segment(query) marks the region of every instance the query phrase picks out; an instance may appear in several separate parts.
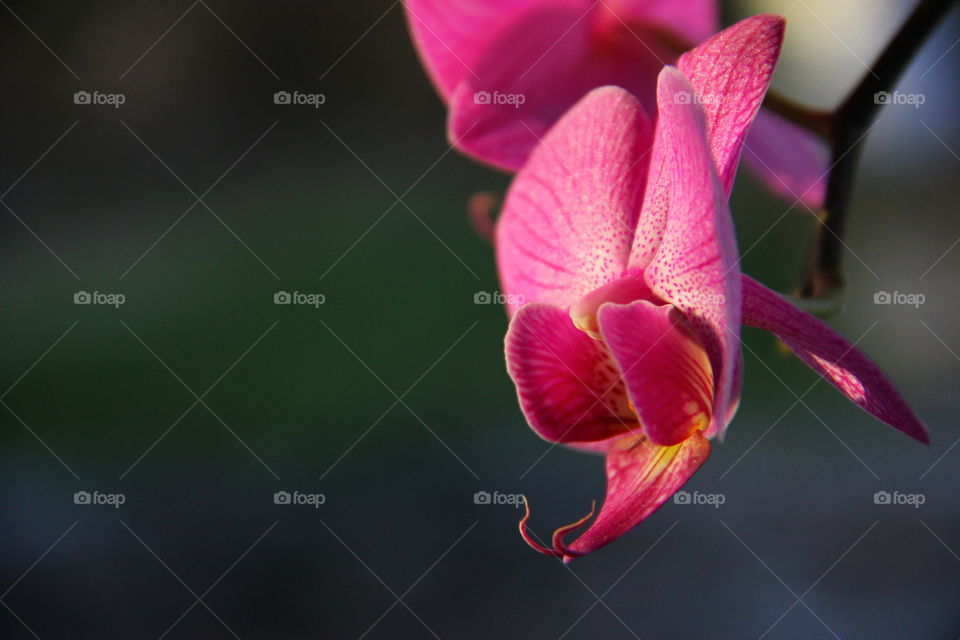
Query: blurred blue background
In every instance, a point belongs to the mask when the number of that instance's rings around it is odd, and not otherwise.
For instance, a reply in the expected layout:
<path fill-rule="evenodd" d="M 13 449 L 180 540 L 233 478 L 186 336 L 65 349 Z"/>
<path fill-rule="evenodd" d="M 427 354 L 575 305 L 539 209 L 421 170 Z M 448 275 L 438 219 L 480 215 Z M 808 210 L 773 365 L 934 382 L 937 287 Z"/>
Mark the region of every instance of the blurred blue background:
<path fill-rule="evenodd" d="M 668 503 L 644 524 L 603 550 L 567 566 L 530 552 L 515 531 L 520 512 L 509 504 L 475 504 L 474 493 L 526 494 L 535 505 L 532 529 L 541 536 L 582 515 L 603 493 L 602 459 L 546 445 L 525 426 L 502 361 L 505 312 L 495 305 L 474 305 L 475 293 L 498 289 L 491 248 L 468 224 L 465 201 L 476 191 L 503 192 L 509 180 L 447 149 L 443 109 L 416 59 L 398 3 L 126 3 L 103 0 L 89 3 L 6 3 L 0 13 L 3 42 L 2 195 L 0 422 L 0 637 L 7 638 L 709 638 L 955 638 L 960 636 L 960 453 L 957 421 L 960 339 L 956 275 L 960 267 L 960 127 L 957 120 L 960 23 L 954 11 L 911 66 L 898 88 L 927 98 L 922 107 L 886 106 L 868 140 L 847 236 L 848 303 L 832 324 L 882 364 L 930 427 L 934 445 L 920 446 L 858 411 L 763 333 L 746 330 L 744 401 L 727 437 L 686 489 L 725 496 L 721 507 Z M 828 108 L 859 78 L 914 4 L 896 1 L 758 0 L 727 5 L 727 22 L 758 11 L 786 13 L 789 35 L 775 85 L 790 96 Z M 804 266 L 813 224 L 809 211 L 769 197 L 744 171 L 732 199 L 745 271 L 784 292 L 796 286 Z M 923 293 L 923 306 L 874 305 L 878 291 Z M 324 94 L 322 106 L 273 104 L 276 91 Z M 76 91 L 124 94 L 122 106 L 74 104 Z M 323 305 L 274 305 L 277 291 L 323 294 Z M 73 304 L 78 291 L 123 294 L 122 306 Z M 922 506 L 874 504 L 877 491 L 923 495 Z M 123 496 L 123 505 L 75 504 L 75 493 Z M 323 505 L 276 504 L 274 494 L 323 495 Z"/>

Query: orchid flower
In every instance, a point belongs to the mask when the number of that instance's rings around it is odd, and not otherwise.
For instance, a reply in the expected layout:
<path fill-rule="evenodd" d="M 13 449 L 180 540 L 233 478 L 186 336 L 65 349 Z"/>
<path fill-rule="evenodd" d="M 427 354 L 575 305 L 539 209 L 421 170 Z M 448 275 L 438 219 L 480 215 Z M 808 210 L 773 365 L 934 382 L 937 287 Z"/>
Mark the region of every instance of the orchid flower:
<path fill-rule="evenodd" d="M 728 198 L 746 132 L 760 107 L 782 44 L 783 20 L 772 16 L 756 16 L 732 26 L 688 54 L 680 70 L 665 66 L 657 80 L 655 125 L 638 99 L 620 87 L 595 88 L 558 120 L 512 183 L 496 233 L 498 267 L 507 299 L 529 302 L 507 308 L 511 318 L 505 344 L 508 371 L 517 388 L 521 408 L 532 429 L 545 440 L 606 455 L 607 496 L 597 517 L 577 539 L 568 544 L 563 539 L 592 516 L 557 530 L 549 547 L 534 541 L 526 529 L 529 510 L 519 526 L 524 537 L 537 551 L 569 560 L 609 543 L 642 521 L 678 490 L 709 456 L 712 438 L 722 438 L 739 402 L 742 362 L 739 336 L 742 323 L 775 333 L 799 358 L 867 412 L 917 440 L 928 441 L 924 427 L 879 368 L 833 329 L 741 272 Z M 713 104 L 679 100 L 675 97 L 699 91 L 722 97 Z"/>
<path fill-rule="evenodd" d="M 716 0 L 525 0 L 404 0 L 411 33 L 422 61 L 440 96 L 448 107 L 448 136 L 452 144 L 471 157 L 501 169 L 519 171 L 534 148 L 559 117 L 590 90 L 603 85 L 619 85 L 634 94 L 652 112 L 656 79 L 664 64 L 675 64 L 679 54 L 717 31 L 718 11 Z M 782 196 L 800 199 L 812 208 L 822 206 L 828 162 L 827 150 L 802 128 L 769 112 L 761 113 L 748 146 L 750 164 L 772 190 Z M 716 96 L 701 94 L 702 100 L 713 101 Z M 690 75 L 683 59 L 677 65 Z"/>

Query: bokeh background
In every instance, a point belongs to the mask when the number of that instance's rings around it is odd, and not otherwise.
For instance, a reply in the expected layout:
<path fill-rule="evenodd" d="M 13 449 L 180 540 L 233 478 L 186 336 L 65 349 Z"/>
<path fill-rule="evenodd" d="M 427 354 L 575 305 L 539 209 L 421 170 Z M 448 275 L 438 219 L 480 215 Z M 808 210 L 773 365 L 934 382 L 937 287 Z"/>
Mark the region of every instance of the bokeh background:
<path fill-rule="evenodd" d="M 475 293 L 498 289 L 491 249 L 467 221 L 465 202 L 477 190 L 504 191 L 509 180 L 448 150 L 443 111 L 408 41 L 401 5 L 386 2 L 230 3 L 213 0 L 139 3 L 0 2 L 2 103 L 0 315 L 0 638 L 870 638 L 946 639 L 960 637 L 960 458 L 957 391 L 960 375 L 957 276 L 960 266 L 960 129 L 957 117 L 960 19 L 954 11 L 912 64 L 898 88 L 927 98 L 922 106 L 886 106 L 868 140 L 847 236 L 848 300 L 833 324 L 881 363 L 930 426 L 934 444 L 922 447 L 858 411 L 764 334 L 747 330 L 745 398 L 728 436 L 687 489 L 725 497 L 721 507 L 669 503 L 641 526 L 603 550 L 567 566 L 530 552 L 517 535 L 515 506 L 474 503 L 476 491 L 529 495 L 539 536 L 582 515 L 603 493 L 602 459 L 547 446 L 525 426 L 501 357 L 506 318 L 498 306 L 473 304 Z M 777 87 L 816 106 L 834 105 L 859 77 L 914 4 L 906 1 L 757 0 L 726 5 L 727 22 L 758 11 L 786 13 L 790 25 Z M 732 199 L 746 272 L 785 292 L 800 279 L 812 230 L 810 212 L 770 197 L 743 171 Z M 324 94 L 324 105 L 275 105 L 272 94 L 282 90 Z M 323 306 L 274 305 L 276 291 L 323 293 Z M 923 293 L 923 306 L 874 305 L 877 291 Z M 77 291 L 124 294 L 123 306 L 74 305 Z M 122 106 L 74 104 L 79 90 L 124 94 Z M 874 504 L 878 490 L 923 495 L 920 507 Z M 324 495 L 322 506 L 274 504 L 277 491 Z M 78 491 L 124 495 L 122 506 L 74 504 Z"/>

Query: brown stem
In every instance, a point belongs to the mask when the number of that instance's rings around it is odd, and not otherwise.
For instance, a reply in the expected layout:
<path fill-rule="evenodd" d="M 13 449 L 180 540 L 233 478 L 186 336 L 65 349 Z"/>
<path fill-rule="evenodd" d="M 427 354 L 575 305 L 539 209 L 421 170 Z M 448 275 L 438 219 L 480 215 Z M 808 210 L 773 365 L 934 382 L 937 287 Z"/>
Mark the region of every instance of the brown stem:
<path fill-rule="evenodd" d="M 871 125 L 882 102 L 876 98 L 878 93 L 893 89 L 899 77 L 933 30 L 953 4 L 953 0 L 921 0 L 873 65 L 831 118 L 830 132 L 832 155 L 832 166 L 828 180 L 824 209 L 819 216 L 809 268 L 801 293 L 803 297 L 818 298 L 828 297 L 844 285 L 841 264 L 846 215 L 862 147 L 861 143 Z"/>
<path fill-rule="evenodd" d="M 770 89 L 766 95 L 763 106 L 772 112 L 822 137 L 827 138 L 831 137 L 833 114 L 800 104 Z"/>

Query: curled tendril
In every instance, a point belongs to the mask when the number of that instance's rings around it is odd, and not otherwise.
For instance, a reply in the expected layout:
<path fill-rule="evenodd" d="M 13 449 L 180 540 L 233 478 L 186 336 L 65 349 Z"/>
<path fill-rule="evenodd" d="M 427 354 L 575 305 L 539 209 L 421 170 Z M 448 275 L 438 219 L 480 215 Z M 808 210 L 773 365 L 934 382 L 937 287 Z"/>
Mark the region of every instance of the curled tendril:
<path fill-rule="evenodd" d="M 563 559 L 565 563 L 585 554 L 569 549 L 562 540 L 569 533 L 581 527 L 594 515 L 596 508 L 596 501 L 592 503 L 590 512 L 580 519 L 572 523 L 562 526 L 554 531 L 551 542 L 552 548 L 546 547 L 533 538 L 527 528 L 527 523 L 531 515 L 531 511 L 526 496 L 523 497 L 525 513 L 518 525 L 519 531 L 525 542 L 532 548 L 542 554 Z"/>

